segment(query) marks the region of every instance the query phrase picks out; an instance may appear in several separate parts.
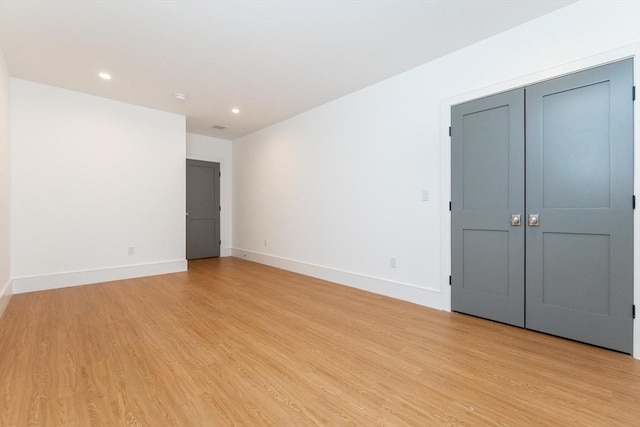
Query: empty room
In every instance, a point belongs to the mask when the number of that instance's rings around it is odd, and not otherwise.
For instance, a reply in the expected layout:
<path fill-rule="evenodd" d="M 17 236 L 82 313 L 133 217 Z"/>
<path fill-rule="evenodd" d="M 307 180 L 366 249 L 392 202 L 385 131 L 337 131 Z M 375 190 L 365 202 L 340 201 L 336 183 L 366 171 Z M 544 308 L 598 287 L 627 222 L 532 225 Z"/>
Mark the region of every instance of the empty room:
<path fill-rule="evenodd" d="M 636 208 L 640 176 L 640 109 L 640 2 L 635 0 L 215 1 L 0 0 L 0 426 L 565 426 L 638 426 L 640 415 L 640 208 Z"/>

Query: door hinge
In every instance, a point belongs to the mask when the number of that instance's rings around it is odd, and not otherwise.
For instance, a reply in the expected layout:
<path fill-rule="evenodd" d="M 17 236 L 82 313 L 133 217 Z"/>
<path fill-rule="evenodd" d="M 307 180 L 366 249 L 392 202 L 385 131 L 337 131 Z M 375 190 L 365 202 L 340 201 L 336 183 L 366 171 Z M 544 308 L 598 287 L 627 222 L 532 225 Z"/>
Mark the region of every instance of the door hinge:
<path fill-rule="evenodd" d="M 219 244 L 220 246 L 222 242 L 220 241 L 222 240 L 219 240 Z"/>
<path fill-rule="evenodd" d="M 452 128 L 450 125 L 449 130 L 449 135 L 451 138 L 452 134 Z"/>
<path fill-rule="evenodd" d="M 449 284 L 451 287 L 452 283 L 452 277 L 450 274 L 449 279 Z"/>
<path fill-rule="evenodd" d="M 636 97 L 636 88 L 634 85 L 632 88 L 632 100 L 635 101 Z"/>
<path fill-rule="evenodd" d="M 221 206 L 219 206 L 219 211 L 221 211 Z"/>
<path fill-rule="evenodd" d="M 632 318 L 635 319 L 636 317 L 636 308 L 635 304 L 633 305 L 632 306 Z"/>
<path fill-rule="evenodd" d="M 221 177 L 221 172 L 219 172 L 219 177 Z"/>
<path fill-rule="evenodd" d="M 632 207 L 635 211 L 636 207 L 636 197 L 634 194 L 632 197 Z"/>
<path fill-rule="evenodd" d="M 449 205 L 449 211 L 453 210 L 452 209 L 452 203 L 450 200 Z"/>

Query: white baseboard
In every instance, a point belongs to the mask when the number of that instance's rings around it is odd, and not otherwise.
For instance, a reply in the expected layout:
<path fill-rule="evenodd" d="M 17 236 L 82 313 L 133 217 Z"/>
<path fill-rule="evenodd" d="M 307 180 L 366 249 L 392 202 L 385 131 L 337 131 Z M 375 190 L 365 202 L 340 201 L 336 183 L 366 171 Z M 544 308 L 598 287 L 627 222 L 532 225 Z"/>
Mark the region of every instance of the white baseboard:
<path fill-rule="evenodd" d="M 187 260 L 175 260 L 162 262 L 101 269 L 70 272 L 47 275 L 13 278 L 13 293 L 16 294 L 90 284 L 119 280 L 150 276 L 187 271 Z"/>
<path fill-rule="evenodd" d="M 340 284 L 370 292 L 421 305 L 432 308 L 443 310 L 442 296 L 440 291 L 405 283 L 388 280 L 346 271 L 303 262 L 242 249 L 234 248 L 231 254 L 236 257 L 305 275 Z"/>
<path fill-rule="evenodd" d="M 0 315 L 1 317 L 11 298 L 12 294 L 12 281 L 8 280 L 0 289 Z"/>

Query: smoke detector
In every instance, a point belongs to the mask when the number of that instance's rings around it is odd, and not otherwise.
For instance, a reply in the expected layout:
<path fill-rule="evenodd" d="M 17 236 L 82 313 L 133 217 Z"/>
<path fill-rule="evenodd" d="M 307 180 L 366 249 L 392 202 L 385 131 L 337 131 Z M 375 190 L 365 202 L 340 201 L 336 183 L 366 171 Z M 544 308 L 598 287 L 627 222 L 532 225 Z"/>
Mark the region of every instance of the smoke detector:
<path fill-rule="evenodd" d="M 227 126 L 216 124 L 217 125 L 213 125 L 212 128 L 215 129 L 219 130 L 223 130 L 227 128 Z"/>
<path fill-rule="evenodd" d="M 175 93 L 174 95 L 176 100 L 179 101 L 185 101 L 187 98 L 186 94 L 182 93 Z"/>

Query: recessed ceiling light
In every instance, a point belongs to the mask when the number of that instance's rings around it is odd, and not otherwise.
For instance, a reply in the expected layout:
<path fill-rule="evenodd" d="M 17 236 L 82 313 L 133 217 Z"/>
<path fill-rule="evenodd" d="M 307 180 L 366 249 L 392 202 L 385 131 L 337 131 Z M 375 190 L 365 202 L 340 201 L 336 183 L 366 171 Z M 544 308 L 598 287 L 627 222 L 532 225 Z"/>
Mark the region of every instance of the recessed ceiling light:
<path fill-rule="evenodd" d="M 183 93 L 175 93 L 174 95 L 176 100 L 181 101 L 185 101 L 187 99 L 187 95 Z"/>
<path fill-rule="evenodd" d="M 223 130 L 227 128 L 228 127 L 223 125 L 217 124 L 215 125 L 213 125 L 212 128 L 218 130 Z"/>
<path fill-rule="evenodd" d="M 239 114 L 240 112 L 241 111 L 237 108 L 234 108 L 230 111 L 234 114 Z"/>
<path fill-rule="evenodd" d="M 99 72 L 99 77 L 105 80 L 109 80 L 111 79 L 111 75 L 105 72 L 101 72 L 100 74 Z"/>

